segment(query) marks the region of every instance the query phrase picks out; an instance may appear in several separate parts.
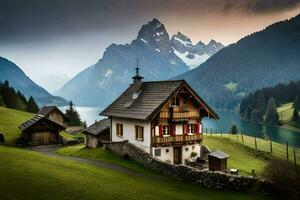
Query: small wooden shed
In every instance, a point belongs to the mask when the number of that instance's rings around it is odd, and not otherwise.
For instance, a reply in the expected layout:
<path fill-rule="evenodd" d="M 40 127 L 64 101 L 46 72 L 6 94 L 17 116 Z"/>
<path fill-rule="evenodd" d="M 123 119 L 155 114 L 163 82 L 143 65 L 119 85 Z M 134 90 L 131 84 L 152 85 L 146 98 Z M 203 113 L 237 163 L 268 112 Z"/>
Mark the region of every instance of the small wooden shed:
<path fill-rule="evenodd" d="M 83 131 L 84 135 L 85 133 L 85 143 L 87 147 L 92 148 L 96 148 L 102 140 L 103 141 L 110 141 L 110 134 L 111 120 L 109 119 L 104 119 L 100 121 L 93 124 L 84 130 Z"/>
<path fill-rule="evenodd" d="M 64 126 L 41 115 L 35 115 L 33 118 L 20 125 L 19 127 L 22 131 L 22 135 L 21 136 L 26 145 L 43 145 L 54 144 L 59 142 L 59 132 L 65 129 L 65 127 Z"/>
<path fill-rule="evenodd" d="M 212 152 L 208 154 L 209 168 L 210 171 L 226 171 L 227 167 L 227 159 L 229 156 L 223 152 L 219 150 L 218 151 Z"/>

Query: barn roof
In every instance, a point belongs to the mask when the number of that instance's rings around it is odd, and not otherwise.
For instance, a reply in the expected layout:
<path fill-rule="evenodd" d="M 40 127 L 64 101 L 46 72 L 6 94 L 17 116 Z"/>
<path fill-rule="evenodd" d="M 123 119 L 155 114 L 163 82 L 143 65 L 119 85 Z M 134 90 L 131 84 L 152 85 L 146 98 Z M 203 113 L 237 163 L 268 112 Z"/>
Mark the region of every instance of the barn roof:
<path fill-rule="evenodd" d="M 220 159 L 224 159 L 229 157 L 230 156 L 225 153 L 219 150 L 217 150 L 217 151 L 209 153 L 208 156 L 210 156 L 215 157 Z"/>
<path fill-rule="evenodd" d="M 180 89 L 185 85 L 193 95 L 203 106 L 207 111 L 212 118 L 218 119 L 218 116 L 203 100 L 184 80 L 172 80 L 168 81 L 160 81 L 142 82 L 141 88 L 138 93 L 134 92 L 134 85 L 132 84 L 117 99 L 103 111 L 99 115 L 108 116 L 126 118 L 138 119 L 145 120 L 151 120 L 157 113 L 164 104 Z M 133 98 L 135 94 L 137 98 Z"/>
<path fill-rule="evenodd" d="M 89 134 L 96 135 L 96 136 L 100 134 L 104 131 L 110 128 L 111 124 L 111 120 L 109 119 L 105 119 L 101 120 L 93 124 L 87 128 L 83 130 L 83 133 L 87 133 Z"/>
<path fill-rule="evenodd" d="M 60 109 L 55 106 L 45 106 L 43 107 L 39 110 L 38 114 L 41 115 L 48 117 L 50 113 L 54 110 L 58 111 L 66 120 L 70 120 L 69 119 Z"/>
<path fill-rule="evenodd" d="M 35 115 L 34 117 L 27 121 L 23 123 L 18 127 L 23 131 L 27 130 L 28 128 L 34 125 L 43 120 L 61 129 L 65 129 L 65 127 L 60 124 L 57 123 L 49 119 L 42 115 Z"/>

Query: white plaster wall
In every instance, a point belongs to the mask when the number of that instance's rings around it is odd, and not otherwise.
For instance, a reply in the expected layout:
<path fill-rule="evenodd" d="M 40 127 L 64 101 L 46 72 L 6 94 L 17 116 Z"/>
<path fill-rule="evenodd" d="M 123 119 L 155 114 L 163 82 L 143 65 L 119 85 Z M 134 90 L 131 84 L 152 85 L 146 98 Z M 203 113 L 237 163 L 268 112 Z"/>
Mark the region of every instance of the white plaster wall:
<path fill-rule="evenodd" d="M 173 165 L 173 146 L 168 146 L 170 147 L 154 147 L 153 149 L 153 153 L 152 155 L 162 161 L 166 162 L 170 161 Z M 155 156 L 155 149 L 161 149 L 161 156 Z M 167 148 L 170 151 L 168 152 L 167 153 Z"/>
<path fill-rule="evenodd" d="M 116 118 L 112 117 L 112 126 L 111 130 L 112 136 L 112 141 L 122 141 L 127 140 L 131 143 L 136 145 L 138 147 L 145 151 L 145 152 L 150 153 L 151 135 L 151 126 L 150 122 L 143 121 L 139 120 L 128 119 L 122 118 Z M 143 126 L 144 128 L 144 139 L 145 140 L 141 141 L 136 140 L 135 135 L 135 125 Z M 116 133 L 116 124 L 118 123 L 123 124 L 123 137 L 117 136 Z"/>
<path fill-rule="evenodd" d="M 173 146 L 170 146 L 166 147 L 154 147 L 152 151 L 153 154 L 152 155 L 157 158 L 164 162 L 169 161 L 171 161 L 172 164 L 174 162 L 173 157 Z M 200 153 L 201 145 L 199 144 L 194 144 L 192 145 L 186 145 L 182 146 L 182 164 L 185 164 L 185 159 L 190 159 L 191 152 L 193 152 L 193 151 L 197 153 L 197 156 L 195 157 L 200 157 Z M 161 156 L 155 156 L 155 149 L 161 149 Z M 169 149 L 169 152 L 165 151 L 168 149 Z M 193 148 L 194 146 L 194 150 Z"/>
<path fill-rule="evenodd" d="M 193 151 L 197 153 L 197 156 L 195 157 L 200 157 L 200 147 L 202 147 L 198 144 L 194 144 L 192 145 L 188 145 L 182 146 L 182 163 L 185 164 L 185 159 L 191 159 L 191 154 Z M 193 148 L 194 146 L 194 150 Z M 187 148 L 187 152 L 186 150 Z"/>

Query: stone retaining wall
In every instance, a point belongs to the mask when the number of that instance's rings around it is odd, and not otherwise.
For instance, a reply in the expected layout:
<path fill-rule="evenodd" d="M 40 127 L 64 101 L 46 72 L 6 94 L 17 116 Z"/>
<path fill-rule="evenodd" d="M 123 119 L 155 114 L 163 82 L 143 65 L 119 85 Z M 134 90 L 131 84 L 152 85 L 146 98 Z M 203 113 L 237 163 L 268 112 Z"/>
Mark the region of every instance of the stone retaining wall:
<path fill-rule="evenodd" d="M 195 183 L 207 188 L 222 189 L 229 189 L 233 190 L 242 191 L 253 189 L 261 190 L 264 192 L 270 193 L 272 189 L 272 185 L 270 182 L 263 180 L 247 176 L 241 176 L 233 175 L 222 172 L 216 172 L 205 170 L 200 170 L 190 167 L 183 165 L 179 165 L 169 164 L 159 160 L 146 153 L 132 144 L 127 141 L 121 142 L 103 142 L 103 148 L 118 155 L 123 156 L 127 156 L 139 163 L 153 170 L 166 175 L 172 176 L 181 181 Z"/>

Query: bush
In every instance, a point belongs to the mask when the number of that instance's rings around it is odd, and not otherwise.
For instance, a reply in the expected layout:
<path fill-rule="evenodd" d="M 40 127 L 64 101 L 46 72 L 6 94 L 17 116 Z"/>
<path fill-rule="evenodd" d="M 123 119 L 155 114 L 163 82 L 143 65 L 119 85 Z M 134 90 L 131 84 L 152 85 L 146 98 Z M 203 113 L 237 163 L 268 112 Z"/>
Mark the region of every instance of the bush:
<path fill-rule="evenodd" d="M 237 126 L 236 125 L 232 125 L 232 126 L 230 130 L 230 134 L 237 134 L 238 133 Z"/>
<path fill-rule="evenodd" d="M 0 144 L 4 144 L 5 142 L 5 140 L 4 135 L 0 133 Z"/>
<path fill-rule="evenodd" d="M 279 199 L 297 199 L 300 195 L 300 174 L 297 172 L 300 172 L 300 168 L 298 165 L 296 169 L 294 164 L 285 160 L 271 160 L 267 165 L 264 170 L 263 175 L 265 178 L 273 182 L 275 186 L 275 190 L 276 194 L 273 195 Z"/>
<path fill-rule="evenodd" d="M 192 157 L 190 158 L 193 158 L 197 156 L 197 153 L 193 151 L 193 153 L 192 151 L 190 156 Z"/>

